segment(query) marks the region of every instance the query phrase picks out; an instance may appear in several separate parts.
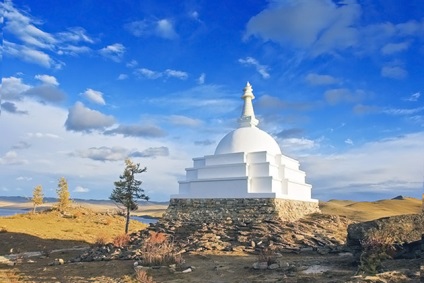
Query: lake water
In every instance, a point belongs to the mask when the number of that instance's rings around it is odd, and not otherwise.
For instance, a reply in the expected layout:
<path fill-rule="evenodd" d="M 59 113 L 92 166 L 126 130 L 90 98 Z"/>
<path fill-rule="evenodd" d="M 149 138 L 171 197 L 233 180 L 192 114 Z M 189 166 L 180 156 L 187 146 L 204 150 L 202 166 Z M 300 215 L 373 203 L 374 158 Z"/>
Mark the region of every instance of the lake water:
<path fill-rule="evenodd" d="M 0 209 L 0 217 L 12 216 L 18 214 L 28 213 L 28 212 L 32 210 L 15 209 L 1 208 Z M 136 216 L 131 216 L 131 219 L 138 221 L 139 221 L 146 224 L 155 223 L 159 220 L 157 219 L 148 218 Z"/>
<path fill-rule="evenodd" d="M 30 212 L 28 211 L 30 210 L 14 209 L 0 208 L 0 217 L 5 216 L 11 216 L 17 214 L 21 214 Z"/>

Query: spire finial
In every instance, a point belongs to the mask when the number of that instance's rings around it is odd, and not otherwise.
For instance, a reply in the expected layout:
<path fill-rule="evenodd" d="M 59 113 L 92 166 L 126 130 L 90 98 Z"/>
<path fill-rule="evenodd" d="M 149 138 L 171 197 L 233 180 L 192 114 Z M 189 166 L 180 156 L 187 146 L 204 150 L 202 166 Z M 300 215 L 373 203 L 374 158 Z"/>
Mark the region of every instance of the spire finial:
<path fill-rule="evenodd" d="M 252 87 L 248 81 L 247 83 L 244 89 L 243 88 L 244 93 L 242 97 L 240 97 L 244 100 L 244 104 L 242 114 L 239 120 L 240 127 L 250 127 L 258 125 L 259 121 L 255 118 L 252 101 L 255 98 L 253 94 L 253 90 Z"/>

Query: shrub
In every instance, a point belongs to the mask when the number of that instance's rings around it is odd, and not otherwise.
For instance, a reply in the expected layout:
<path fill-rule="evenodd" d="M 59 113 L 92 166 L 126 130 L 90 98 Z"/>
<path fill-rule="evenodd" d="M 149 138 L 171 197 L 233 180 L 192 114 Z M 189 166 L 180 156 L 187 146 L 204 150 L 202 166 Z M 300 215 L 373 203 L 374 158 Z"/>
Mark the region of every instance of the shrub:
<path fill-rule="evenodd" d="M 396 249 L 395 246 L 397 239 L 389 229 L 377 229 L 373 228 L 368 231 L 367 235 L 361 241 L 362 252 L 360 258 L 359 272 L 365 274 L 374 274 L 378 273 L 382 271 L 382 261 L 388 259 L 392 258 Z"/>
<path fill-rule="evenodd" d="M 4 227 L 0 227 L 0 233 L 7 233 L 7 229 Z"/>
<path fill-rule="evenodd" d="M 94 244 L 96 246 L 103 246 L 107 244 L 108 242 L 108 238 L 105 234 L 101 233 L 96 237 Z"/>
<path fill-rule="evenodd" d="M 135 270 L 136 274 L 136 278 L 137 282 L 142 283 L 155 283 L 155 282 L 151 276 L 148 276 L 147 272 L 139 268 L 136 268 Z"/>
<path fill-rule="evenodd" d="M 174 242 L 170 241 L 166 235 L 162 233 L 151 232 L 150 237 L 143 242 L 140 248 L 142 254 L 143 260 L 143 264 L 148 265 L 167 265 L 177 263 L 181 263 L 182 261 L 181 254 L 177 253 L 176 248 Z"/>
<path fill-rule="evenodd" d="M 115 247 L 122 247 L 127 246 L 130 240 L 130 236 L 127 234 L 120 234 L 114 238 L 112 242 Z"/>
<path fill-rule="evenodd" d="M 270 265 L 274 263 L 276 263 L 276 256 L 274 252 L 270 249 L 268 248 L 264 248 L 263 251 L 262 249 L 258 255 L 258 262 L 267 262 L 269 266 Z"/>

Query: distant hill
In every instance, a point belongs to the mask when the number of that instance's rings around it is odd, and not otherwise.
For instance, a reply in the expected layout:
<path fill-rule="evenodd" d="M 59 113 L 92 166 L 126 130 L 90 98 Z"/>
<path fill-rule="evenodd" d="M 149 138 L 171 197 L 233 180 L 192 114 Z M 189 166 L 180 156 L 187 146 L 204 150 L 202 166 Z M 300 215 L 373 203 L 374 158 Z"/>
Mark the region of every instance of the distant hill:
<path fill-rule="evenodd" d="M 76 203 L 87 203 L 97 205 L 114 205 L 114 201 L 108 200 L 84 199 L 72 198 L 72 200 Z M 19 196 L 0 196 L 0 202 L 17 203 L 26 203 L 31 201 L 30 198 Z M 170 203 L 168 202 L 162 202 L 150 201 L 146 202 L 141 200 L 138 204 L 142 206 L 147 205 L 167 205 Z M 45 204 L 46 203 L 54 203 L 58 202 L 58 198 L 46 197 L 44 199 Z"/>
<path fill-rule="evenodd" d="M 371 202 L 361 201 L 363 202 L 358 202 L 347 200 L 331 200 L 327 202 L 320 202 L 320 208 L 323 213 L 328 214 L 333 214 L 344 215 L 353 220 L 358 221 L 366 221 L 380 218 L 390 216 L 406 214 L 417 214 L 421 212 L 422 201 L 419 199 L 407 197 L 398 197 L 388 200 L 380 200 Z"/>

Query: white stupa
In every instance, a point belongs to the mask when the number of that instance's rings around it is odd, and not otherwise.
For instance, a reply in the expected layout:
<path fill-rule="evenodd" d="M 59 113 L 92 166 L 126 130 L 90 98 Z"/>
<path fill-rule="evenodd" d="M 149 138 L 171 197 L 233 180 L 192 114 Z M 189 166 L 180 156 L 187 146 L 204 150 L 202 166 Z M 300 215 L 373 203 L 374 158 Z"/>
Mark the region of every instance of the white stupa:
<path fill-rule="evenodd" d="M 299 170 L 299 162 L 282 154 L 281 150 L 277 142 L 267 133 L 256 127 L 259 122 L 255 117 L 252 101 L 254 97 L 251 85 L 247 83 L 242 98 L 244 102 L 242 114 L 239 120 L 239 127 L 226 135 L 219 143 L 214 154 L 193 159 L 193 167 L 186 169 L 186 179 L 179 182 L 179 193 L 170 197 L 174 199 L 214 199 L 233 198 L 237 199 L 250 198 L 272 198 L 313 202 L 319 201 L 311 198 L 311 185 L 305 183 L 305 172 Z"/>

